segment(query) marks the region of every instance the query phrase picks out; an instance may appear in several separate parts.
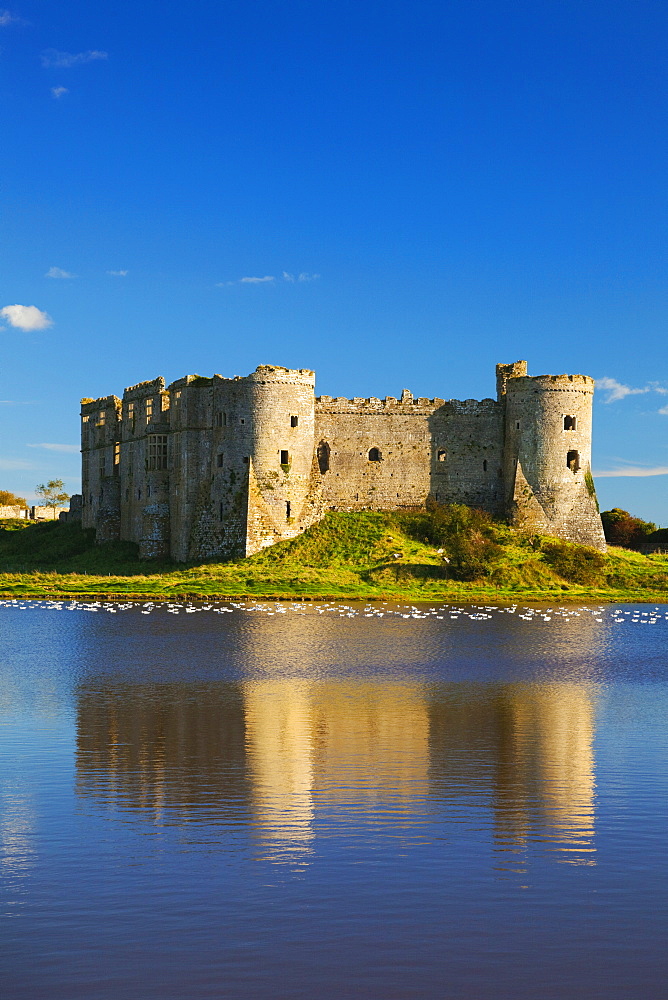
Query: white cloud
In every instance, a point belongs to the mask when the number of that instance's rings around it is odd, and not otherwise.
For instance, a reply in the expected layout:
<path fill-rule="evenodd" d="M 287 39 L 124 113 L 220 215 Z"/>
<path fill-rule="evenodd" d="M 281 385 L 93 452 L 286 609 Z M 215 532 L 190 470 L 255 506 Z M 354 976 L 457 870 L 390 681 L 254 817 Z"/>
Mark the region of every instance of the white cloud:
<path fill-rule="evenodd" d="M 128 275 L 128 270 L 109 270 L 105 273 L 112 276 L 120 276 L 124 277 Z"/>
<path fill-rule="evenodd" d="M 54 49 L 47 49 L 41 55 L 42 66 L 46 68 L 67 68 L 99 60 L 104 60 L 108 59 L 108 53 L 100 50 L 89 50 L 84 52 L 74 53 L 65 52 Z"/>
<path fill-rule="evenodd" d="M 668 405 L 667 405 L 663 407 L 661 407 L 658 411 L 658 413 L 662 415 L 668 415 Z"/>
<path fill-rule="evenodd" d="M 63 86 L 57 86 L 55 87 L 51 87 L 51 95 L 56 99 L 58 99 L 65 95 L 69 93 L 69 89 Z"/>
<path fill-rule="evenodd" d="M 0 470 L 6 471 L 25 470 L 30 470 L 36 467 L 32 464 L 23 460 L 15 459 L 6 459 L 0 458 Z"/>
<path fill-rule="evenodd" d="M 668 475 L 668 466 L 645 467 L 635 466 L 630 466 L 617 469 L 592 472 L 595 478 L 608 477 L 647 477 L 663 475 Z"/>
<path fill-rule="evenodd" d="M 62 279 L 70 279 L 78 277 L 77 275 L 62 269 L 54 266 L 49 269 L 44 276 L 51 278 Z"/>
<path fill-rule="evenodd" d="M 0 317 L 4 318 L 11 326 L 28 332 L 32 331 L 45 329 L 53 325 L 53 320 L 46 312 L 41 310 L 34 306 L 27 306 L 17 304 L 6 306 L 0 310 Z"/>
<path fill-rule="evenodd" d="M 649 387 L 639 388 L 633 388 L 618 382 L 615 378 L 604 377 L 596 380 L 596 384 L 597 388 L 606 391 L 608 395 L 604 402 L 611 403 L 622 399 L 630 395 L 643 394 L 650 391 Z"/>
<path fill-rule="evenodd" d="M 36 444 L 27 444 L 27 447 L 45 449 L 58 452 L 77 453 L 80 451 L 79 445 L 75 445 L 52 443 L 40 443 Z"/>
<path fill-rule="evenodd" d="M 21 18 L 13 14 L 7 9 L 0 9 L 0 27 L 8 26 L 9 24 L 16 23 L 24 23 Z"/>
<path fill-rule="evenodd" d="M 275 276 L 271 275 L 267 275 L 262 277 L 256 276 L 246 276 L 234 281 L 225 281 L 216 283 L 216 287 L 227 287 L 239 284 L 258 284 L 273 283 L 277 280 Z M 311 274 L 306 272 L 302 272 L 296 275 L 285 271 L 281 273 L 282 280 L 289 283 L 315 281 L 320 278 L 320 274 Z"/>

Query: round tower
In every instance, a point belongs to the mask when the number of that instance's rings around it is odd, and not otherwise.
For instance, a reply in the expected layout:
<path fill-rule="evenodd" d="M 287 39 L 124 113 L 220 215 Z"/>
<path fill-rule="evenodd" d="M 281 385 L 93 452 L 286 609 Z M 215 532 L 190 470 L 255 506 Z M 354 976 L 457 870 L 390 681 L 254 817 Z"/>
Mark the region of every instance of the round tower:
<path fill-rule="evenodd" d="M 520 526 L 605 550 L 605 543 L 591 471 L 592 407 L 594 380 L 584 375 L 530 376 L 510 377 L 505 384 L 505 433 L 504 466 L 507 504 L 511 520 Z"/>
<path fill-rule="evenodd" d="M 314 461 L 315 407 L 314 389 L 315 373 L 307 369 L 291 370 L 279 366 L 259 366 L 246 380 L 251 421 L 251 502 L 254 488 L 259 493 L 254 527 L 249 516 L 249 552 L 284 537 L 292 537 L 315 519 L 315 513 L 312 478 Z M 254 539 L 250 537 L 255 532 L 260 534 Z"/>

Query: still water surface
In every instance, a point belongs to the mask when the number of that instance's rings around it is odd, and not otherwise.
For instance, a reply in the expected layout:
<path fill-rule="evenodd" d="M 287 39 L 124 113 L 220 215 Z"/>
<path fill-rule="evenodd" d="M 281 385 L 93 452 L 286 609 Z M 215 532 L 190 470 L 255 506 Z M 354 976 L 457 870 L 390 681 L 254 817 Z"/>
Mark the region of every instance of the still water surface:
<path fill-rule="evenodd" d="M 79 1000 L 239 998 L 437 998 L 441 1000 L 668 999 L 668 870 L 666 858 L 668 803 L 668 607 L 541 610 L 272 605 L 228 605 L 188 612 L 183 607 L 5 604 L 0 607 L 0 979 L 5 1000 Z"/>

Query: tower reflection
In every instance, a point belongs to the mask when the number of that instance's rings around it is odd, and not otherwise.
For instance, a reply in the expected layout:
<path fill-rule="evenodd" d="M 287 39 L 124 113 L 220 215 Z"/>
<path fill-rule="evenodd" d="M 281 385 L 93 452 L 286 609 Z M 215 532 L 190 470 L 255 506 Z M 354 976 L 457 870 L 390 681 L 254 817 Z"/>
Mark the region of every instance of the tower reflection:
<path fill-rule="evenodd" d="M 465 700 L 460 691 L 451 687 L 435 691 L 431 711 L 432 769 L 434 794 L 446 803 L 464 795 L 477 795 L 493 803 L 495 841 L 499 852 L 522 852 L 530 839 L 545 843 L 556 855 L 558 861 L 593 864 L 595 826 L 594 709 L 592 690 L 585 684 L 563 682 L 546 684 L 519 684 L 468 689 Z"/>
<path fill-rule="evenodd" d="M 157 825 L 209 820 L 237 821 L 248 816 L 248 790 L 244 746 L 244 714 L 239 688 L 230 684 L 202 685 L 121 685 L 105 688 L 83 687 L 78 695 L 76 764 L 77 792 L 83 796 L 91 796 L 114 812 L 119 809 L 138 811 Z"/>
<path fill-rule="evenodd" d="M 428 794 L 429 718 L 422 685 L 389 684 L 380 682 L 311 682 L 295 679 L 257 682 L 244 685 L 244 696 L 249 773 L 252 777 L 253 820 L 267 855 L 278 858 L 286 851 L 304 849 L 313 838 L 317 813 L 327 813 L 330 823 L 335 812 L 353 822 L 357 814 L 383 814 L 398 826 L 412 822 L 419 801 Z M 416 811 L 425 811 L 422 803 Z"/>

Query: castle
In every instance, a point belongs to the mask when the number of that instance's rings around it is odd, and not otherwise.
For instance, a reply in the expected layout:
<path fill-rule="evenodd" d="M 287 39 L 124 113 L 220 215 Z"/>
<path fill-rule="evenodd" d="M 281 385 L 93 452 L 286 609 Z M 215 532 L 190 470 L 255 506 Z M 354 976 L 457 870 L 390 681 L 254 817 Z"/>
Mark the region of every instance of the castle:
<path fill-rule="evenodd" d="M 294 537 L 331 511 L 422 509 L 428 499 L 479 507 L 524 529 L 606 549 L 590 468 L 593 379 L 584 375 L 528 376 L 526 361 L 496 365 L 497 399 L 463 400 L 416 398 L 406 389 L 399 398 L 314 397 L 315 372 L 263 365 L 244 378 L 187 376 L 166 386 L 162 377 L 126 388 L 122 400 L 114 396 L 81 400 L 83 526 L 96 529 L 97 542 L 119 539 L 137 542 L 141 557 L 187 561 L 250 555 L 280 540 Z"/>

